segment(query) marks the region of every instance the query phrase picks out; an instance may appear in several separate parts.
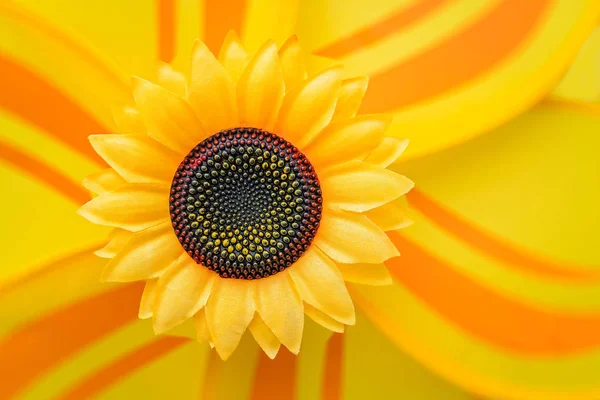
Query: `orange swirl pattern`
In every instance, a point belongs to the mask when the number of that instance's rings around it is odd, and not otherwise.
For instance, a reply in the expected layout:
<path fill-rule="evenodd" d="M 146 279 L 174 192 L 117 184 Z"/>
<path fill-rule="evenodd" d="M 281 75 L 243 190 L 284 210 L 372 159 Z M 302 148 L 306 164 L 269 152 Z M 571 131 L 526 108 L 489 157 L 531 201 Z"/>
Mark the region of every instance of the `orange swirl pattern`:
<path fill-rule="evenodd" d="M 554 299 L 553 293 L 589 294 L 598 277 L 595 267 L 557 261 L 528 250 L 525 243 L 500 240 L 466 216 L 455 213 L 435 187 L 429 191 L 414 191 L 409 197 L 410 204 L 423 218 L 422 224 L 457 247 L 464 245 L 487 261 L 488 272 L 500 274 L 544 295 L 542 300 L 507 293 L 504 287 L 483 275 L 475 277 L 451 253 L 436 254 L 420 236 L 390 234 L 403 255 L 388 265 L 396 283 L 389 291 L 360 289 L 357 303 L 372 320 L 396 344 L 448 380 L 486 396 L 535 399 L 588 399 L 600 396 L 600 384 L 589 372 L 600 366 L 600 307 L 584 306 L 566 296 Z M 423 0 L 396 7 L 371 18 L 363 10 L 380 5 L 358 0 L 359 7 L 350 7 L 345 2 L 308 0 L 299 5 L 297 29 L 314 53 L 347 61 L 359 72 L 372 77 L 363 112 L 398 111 L 396 121 L 411 133 L 419 155 L 430 153 L 456 143 L 509 120 L 541 98 L 560 75 L 600 16 L 600 8 L 587 0 L 574 0 L 569 8 L 564 2 L 503 0 L 486 2 L 485 12 L 473 17 L 461 1 Z M 1 398 L 16 398 L 51 379 L 88 350 L 119 333 L 136 319 L 141 286 L 129 285 L 75 297 L 66 305 L 25 316 L 18 327 L 0 337 Z M 86 140 L 89 134 L 109 131 L 79 98 L 75 98 L 59 83 L 31 69 L 14 54 L 0 36 L 0 107 L 18 120 L 25 121 L 77 154 L 99 162 Z M 56 398 L 80 398 L 96 395 L 134 379 L 133 374 L 161 361 L 189 339 L 165 336 L 129 349 L 94 365 L 90 372 L 71 377 L 67 386 L 55 389 Z M 508 110 L 502 115 L 463 113 L 458 121 L 478 120 L 478 128 L 467 128 L 454 121 L 452 133 L 429 136 L 410 124 L 423 118 L 409 113 L 458 93 L 468 97 L 473 89 L 473 98 L 506 85 L 508 80 L 501 70 L 512 64 L 514 82 L 540 80 L 532 94 L 514 90 L 503 94 L 499 103 Z M 278 398 L 293 398 L 303 387 L 298 359 L 283 349 L 274 362 L 261 355 L 247 360 L 247 385 L 240 385 L 238 396 L 260 398 L 276 393 Z M 3 13 L 23 22 L 25 29 L 45 32 L 98 70 L 119 88 L 119 77 L 93 56 L 94 42 L 74 46 L 70 36 L 80 34 L 63 28 L 64 20 L 80 18 L 76 13 L 58 16 L 40 9 L 37 19 L 35 3 L 28 12 L 20 12 L 18 6 L 0 6 Z M 68 177 L 36 157 L 35 151 L 25 153 L 3 140 L 0 144 L 0 157 L 9 169 L 25 171 L 32 179 L 54 189 L 57 195 L 80 205 L 89 195 Z M 200 33 L 214 52 L 230 28 L 243 33 L 253 2 L 246 0 L 202 1 L 199 7 Z M 156 59 L 171 61 L 175 55 L 178 28 L 193 16 L 180 12 L 183 2 L 175 0 L 136 3 L 142 11 L 149 6 L 156 33 Z M 324 399 L 344 399 L 346 342 L 336 334 L 327 343 L 318 393 Z M 208 359 L 202 388 L 196 390 L 198 398 L 220 398 L 230 366 Z M 42 286 L 61 270 L 54 265 L 12 283 L 2 296 L 28 295 L 25 288 Z M 401 60 L 388 56 L 387 45 L 402 36 L 424 45 Z M 443 27 L 418 37 L 418 30 L 445 13 L 453 15 L 455 28 Z M 454 356 L 443 344 L 452 342 L 464 349 L 470 365 L 447 369 Z M 352 21 L 344 30 L 328 29 L 321 8 L 336 18 Z M 583 138 L 598 130 L 592 119 L 582 122 Z M 419 372 L 429 388 L 443 381 L 428 372 Z M 115 63 L 123 55 L 115 42 L 115 52 L 105 55 Z M 458 99 L 445 108 L 468 111 Z M 402 387 L 381 396 L 402 397 Z M 575 121 L 585 117 L 564 113 L 564 120 Z M 309 30 L 325 32 L 311 42 Z M 574 370 L 573 363 L 582 371 L 577 377 L 565 372 Z M 531 146 L 525 129 L 522 146 Z M 360 54 L 372 55 L 367 62 L 361 61 Z M 271 383 L 274 374 L 280 378 L 276 386 Z M 425 344 L 412 341 L 408 337 L 419 337 Z M 276 0 L 262 0 L 266 8 Z M 511 374 L 522 374 L 517 384 Z M 544 53 L 532 61 L 528 55 Z M 169 368 L 177 375 L 179 364 Z M 82 37 L 91 38 L 95 36 L 83 31 Z M 429 320 L 427 330 L 419 324 Z M 352 12 L 363 14 L 358 20 Z"/>

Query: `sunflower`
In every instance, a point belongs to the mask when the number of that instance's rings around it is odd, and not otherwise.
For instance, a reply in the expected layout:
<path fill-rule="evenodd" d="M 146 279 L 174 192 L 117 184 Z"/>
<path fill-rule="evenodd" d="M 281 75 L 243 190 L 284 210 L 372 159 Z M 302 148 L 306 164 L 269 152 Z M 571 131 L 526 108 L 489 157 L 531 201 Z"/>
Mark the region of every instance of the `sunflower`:
<path fill-rule="evenodd" d="M 226 37 L 217 59 L 199 39 L 194 45 L 189 78 L 165 64 L 158 70 L 156 84 L 134 76 L 132 92 L 135 104 L 118 112 L 119 134 L 90 136 L 92 147 L 112 167 L 86 178 L 85 187 L 99 195 L 81 207 L 79 213 L 93 223 L 114 227 L 110 242 L 96 254 L 110 259 L 102 276 L 107 281 L 123 282 L 146 280 L 138 316 L 153 319 L 154 331 L 159 335 L 194 317 L 198 338 L 210 342 L 224 360 L 232 354 L 247 328 L 270 358 L 274 358 L 282 344 L 295 354 L 300 351 L 305 314 L 326 328 L 339 333 L 355 322 L 355 311 L 344 281 L 378 285 L 392 283 L 384 262 L 400 254 L 384 231 L 399 229 L 411 223 L 402 211 L 401 199 L 413 186 L 412 180 L 387 169 L 405 149 L 408 141 L 384 136 L 392 118 L 385 115 L 356 115 L 368 85 L 365 77 L 343 79 L 342 68 L 335 66 L 308 77 L 298 40 L 294 35 L 279 49 L 274 41 L 266 41 L 255 54 L 249 56 L 233 30 Z"/>

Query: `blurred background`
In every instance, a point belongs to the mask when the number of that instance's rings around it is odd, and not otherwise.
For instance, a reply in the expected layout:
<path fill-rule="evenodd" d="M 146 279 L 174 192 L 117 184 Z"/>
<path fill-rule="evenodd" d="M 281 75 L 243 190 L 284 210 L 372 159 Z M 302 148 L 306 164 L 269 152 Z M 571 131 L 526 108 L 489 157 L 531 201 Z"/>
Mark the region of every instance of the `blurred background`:
<path fill-rule="evenodd" d="M 378 399 L 443 400 L 447 399 L 600 400 L 600 133 L 600 1 L 596 0 L 23 0 L 0 0 L 0 246 L 0 399 Z M 342 63 L 348 76 L 370 75 L 370 84 L 361 113 L 394 113 L 390 134 L 412 140 L 404 157 L 393 167 L 417 182 L 408 199 L 415 224 L 393 237 L 403 257 L 390 268 L 395 282 L 391 287 L 351 287 L 358 314 L 357 325 L 333 337 L 309 322 L 299 357 L 282 351 L 273 362 L 250 340 L 245 340 L 230 360 L 223 363 L 207 345 L 197 343 L 182 332 L 156 338 L 148 322 L 136 319 L 142 286 L 98 283 L 104 261 L 92 253 L 104 244 L 107 230 L 84 221 L 75 210 L 91 196 L 81 185 L 82 178 L 104 166 L 86 140 L 91 133 L 115 132 L 110 106 L 128 104 L 130 75 L 153 79 L 160 61 L 185 71 L 194 38 L 201 38 L 216 52 L 228 30 L 235 29 L 251 52 L 269 37 L 281 44 L 292 34 L 298 35 L 312 66 Z"/>

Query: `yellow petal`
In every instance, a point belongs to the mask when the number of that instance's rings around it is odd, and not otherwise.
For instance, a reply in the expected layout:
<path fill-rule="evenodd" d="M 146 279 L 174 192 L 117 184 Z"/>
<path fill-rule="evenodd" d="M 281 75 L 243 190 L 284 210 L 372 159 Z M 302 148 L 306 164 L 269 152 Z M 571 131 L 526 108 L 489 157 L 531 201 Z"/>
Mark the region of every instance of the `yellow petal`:
<path fill-rule="evenodd" d="M 303 56 L 302 48 L 300 46 L 297 36 L 293 35 L 284 43 L 279 52 L 279 56 L 282 68 L 285 84 L 286 92 L 290 91 L 301 84 L 307 77 L 307 71 Z"/>
<path fill-rule="evenodd" d="M 309 304 L 305 304 L 305 313 L 314 321 L 320 325 L 334 332 L 343 333 L 345 329 L 345 325 L 342 323 L 337 321 L 320 311 L 315 308 Z"/>
<path fill-rule="evenodd" d="M 153 279 L 147 281 L 145 285 L 143 293 L 141 298 L 138 316 L 141 319 L 147 319 L 152 317 L 156 296 L 158 279 Z"/>
<path fill-rule="evenodd" d="M 276 44 L 272 41 L 268 41 L 249 62 L 239 80 L 237 87 L 237 92 L 239 119 L 242 125 L 260 128 L 268 131 L 272 131 L 282 103 L 285 91 L 285 87 Z"/>
<path fill-rule="evenodd" d="M 334 260 L 343 263 L 380 263 L 399 255 L 398 251 L 386 234 L 364 215 L 326 209 L 323 213 L 317 234 L 313 243 Z"/>
<path fill-rule="evenodd" d="M 231 77 L 233 81 L 237 83 L 248 61 L 248 55 L 241 41 L 234 30 L 230 30 L 225 38 L 218 57 L 219 61 Z"/>
<path fill-rule="evenodd" d="M 392 231 L 404 228 L 413 224 L 412 220 L 409 216 L 409 212 L 407 207 L 402 200 L 404 200 L 404 196 L 403 198 L 395 200 L 366 212 L 365 215 L 372 221 L 382 230 L 386 232 L 388 231 Z"/>
<path fill-rule="evenodd" d="M 283 345 L 287 347 L 293 354 L 298 354 L 301 345 L 304 322 L 304 314 L 302 301 L 292 285 L 294 285 L 286 271 L 284 271 L 270 277 L 257 280 L 256 308 L 262 319 Z"/>
<path fill-rule="evenodd" d="M 346 288 L 344 281 L 341 274 L 337 268 L 335 263 L 320 250 L 312 245 L 301 257 L 295 264 L 288 269 L 290 275 L 303 301 L 311 305 L 337 321 L 350 325 L 354 324 L 355 320 L 354 306 Z"/>
<path fill-rule="evenodd" d="M 342 275 L 345 281 L 361 284 L 382 286 L 380 285 L 388 285 L 392 283 L 392 279 L 387 268 L 384 264 L 337 264 L 338 268 Z"/>
<path fill-rule="evenodd" d="M 208 323 L 206 317 L 205 308 L 203 308 L 198 311 L 194 317 L 195 328 L 198 341 L 208 341 L 212 349 L 214 346 L 208 327 Z"/>
<path fill-rule="evenodd" d="M 186 96 L 186 92 L 187 82 L 185 76 L 181 72 L 177 71 L 170 65 L 161 61 L 157 70 L 157 83 L 164 88 L 182 97 Z"/>
<path fill-rule="evenodd" d="M 112 108 L 113 117 L 119 133 L 124 134 L 147 135 L 147 130 L 143 122 L 142 118 L 138 109 L 128 106 L 121 108 Z"/>
<path fill-rule="evenodd" d="M 171 329 L 190 318 L 205 306 L 214 283 L 215 274 L 203 266 L 196 263 L 186 252 L 177 258 L 159 278 L 155 304 L 153 325 L 155 333 L 159 334 Z"/>
<path fill-rule="evenodd" d="M 134 97 L 150 136 L 166 146 L 182 154 L 187 154 L 192 148 L 206 137 L 205 133 L 190 106 L 185 100 L 173 93 L 157 85 L 142 79 L 133 77 L 133 91 Z"/>
<path fill-rule="evenodd" d="M 120 251 L 121 251 L 133 234 L 133 233 L 122 229 L 116 228 L 111 231 L 109 238 L 109 242 L 102 248 L 94 252 L 95 255 L 102 258 L 112 258 Z"/>
<path fill-rule="evenodd" d="M 77 212 L 83 217 L 96 224 L 118 227 L 132 231 L 138 231 L 155 225 L 169 218 L 168 204 L 169 186 L 161 184 L 125 184 L 112 191 L 103 193 L 82 206 Z"/>
<path fill-rule="evenodd" d="M 234 279 L 217 279 L 206 307 L 206 314 L 210 333 L 218 353 L 223 360 L 229 358 L 239 343 L 242 336 L 254 316 L 255 308 L 254 295 L 253 290 L 255 286 L 253 281 L 246 281 Z"/>
<path fill-rule="evenodd" d="M 394 172 L 357 160 L 353 160 L 330 168 L 319 173 L 324 201 L 329 206 L 338 207 L 349 211 L 362 212 L 375 208 L 391 201 L 408 192 L 415 184 L 407 178 Z"/>
<path fill-rule="evenodd" d="M 130 182 L 138 183 L 149 182 L 171 182 L 180 160 L 177 155 L 148 136 L 134 135 L 118 135 L 103 134 L 99 135 L 92 135 L 88 138 L 93 148 L 117 173 Z"/>
<path fill-rule="evenodd" d="M 366 157 L 364 161 L 384 168 L 395 162 L 405 150 L 409 143 L 409 139 L 401 139 L 393 137 L 385 137 L 373 151 Z"/>
<path fill-rule="evenodd" d="M 298 147 L 303 148 L 316 137 L 319 133 L 331 120 L 339 92 L 340 84 L 341 68 L 335 67 L 322 72 L 290 92 L 286 93 L 277 125 L 276 132 Z"/>
<path fill-rule="evenodd" d="M 346 161 L 363 157 L 376 147 L 383 137 L 384 133 L 391 121 L 391 117 L 384 115 L 366 115 L 337 123 L 333 123 L 323 130 L 319 135 L 304 151 L 311 163 L 318 167 L 336 164 Z"/>
<path fill-rule="evenodd" d="M 349 79 L 343 81 L 341 86 L 340 93 L 333 118 L 334 121 L 338 121 L 350 118 L 355 116 L 359 109 L 363 98 L 366 92 L 368 85 L 368 77 L 358 77 Z"/>
<path fill-rule="evenodd" d="M 111 191 L 126 183 L 124 179 L 115 171 L 111 168 L 107 168 L 92 174 L 88 176 L 84 179 L 82 183 L 85 188 L 92 192 L 96 194 L 101 194 L 108 191 Z"/>
<path fill-rule="evenodd" d="M 102 274 L 102 279 L 106 281 L 119 282 L 126 282 L 149 279 L 157 277 L 164 271 L 184 252 L 174 233 L 170 220 L 134 234 L 123 248 L 108 264 Z"/>
<path fill-rule="evenodd" d="M 193 51 L 188 96 L 188 100 L 201 122 L 206 132 L 210 135 L 227 128 L 238 126 L 235 84 L 225 69 L 218 61 L 202 41 L 196 40 Z"/>
<path fill-rule="evenodd" d="M 260 317 L 259 315 L 255 315 L 252 321 L 249 326 L 249 329 L 253 336 L 256 341 L 267 355 L 270 359 L 274 359 L 278 352 L 280 347 L 281 343 L 265 323 Z"/>

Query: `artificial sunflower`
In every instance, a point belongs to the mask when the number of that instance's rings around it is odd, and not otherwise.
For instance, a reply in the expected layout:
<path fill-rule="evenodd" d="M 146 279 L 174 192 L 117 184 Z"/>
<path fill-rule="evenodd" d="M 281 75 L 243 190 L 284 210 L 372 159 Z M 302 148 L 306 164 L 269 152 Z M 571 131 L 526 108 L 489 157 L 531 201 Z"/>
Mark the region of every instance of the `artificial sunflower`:
<path fill-rule="evenodd" d="M 114 227 L 110 242 L 96 254 L 111 259 L 104 272 L 104 280 L 120 282 L 146 280 L 139 313 L 140 318 L 153 318 L 154 331 L 161 334 L 194 317 L 198 338 L 209 342 L 225 360 L 233 353 L 247 327 L 269 357 L 274 358 L 282 344 L 297 355 L 301 346 L 305 313 L 320 325 L 338 333 L 356 322 L 354 308 L 344 281 L 378 285 L 392 283 L 384 262 L 400 254 L 384 231 L 400 229 L 410 223 L 398 202 L 414 186 L 411 180 L 386 168 L 397 159 L 407 146 L 407 140 L 384 136 L 391 118 L 384 115 L 356 115 L 368 85 L 365 77 L 343 79 L 341 67 L 332 67 L 308 77 L 297 38 L 292 36 L 279 50 L 274 41 L 268 41 L 253 55 L 248 55 L 233 30 L 227 35 L 217 59 L 199 39 L 193 49 L 189 78 L 164 64 L 158 72 L 156 83 L 133 77 L 133 95 L 135 105 L 120 111 L 116 119 L 121 134 L 90 136 L 92 147 L 112 167 L 86 178 L 85 186 L 99 195 L 80 208 L 79 213 L 94 223 Z"/>

